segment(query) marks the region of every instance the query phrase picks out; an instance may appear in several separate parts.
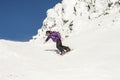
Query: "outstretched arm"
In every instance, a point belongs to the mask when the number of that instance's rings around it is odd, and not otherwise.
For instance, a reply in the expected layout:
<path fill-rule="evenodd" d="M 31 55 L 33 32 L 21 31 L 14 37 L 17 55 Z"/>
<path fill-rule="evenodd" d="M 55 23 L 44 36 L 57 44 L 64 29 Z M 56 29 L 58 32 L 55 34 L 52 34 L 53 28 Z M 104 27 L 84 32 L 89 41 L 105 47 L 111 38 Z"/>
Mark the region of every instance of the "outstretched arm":
<path fill-rule="evenodd" d="M 50 38 L 51 37 L 47 37 L 44 43 L 45 44 Z"/>
<path fill-rule="evenodd" d="M 50 37 L 49 35 L 45 41 L 46 43 L 50 38 Z"/>

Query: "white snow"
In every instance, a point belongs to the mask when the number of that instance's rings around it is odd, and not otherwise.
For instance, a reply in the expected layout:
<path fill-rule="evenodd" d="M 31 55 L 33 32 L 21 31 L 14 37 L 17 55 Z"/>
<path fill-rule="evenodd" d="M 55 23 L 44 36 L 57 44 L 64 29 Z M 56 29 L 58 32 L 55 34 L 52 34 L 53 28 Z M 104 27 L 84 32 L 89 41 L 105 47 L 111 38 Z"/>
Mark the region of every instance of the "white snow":
<path fill-rule="evenodd" d="M 103 29 L 103 28 L 100 27 L 104 27 L 104 28 L 104 31 L 106 27 L 110 27 L 114 28 L 114 27 L 110 26 L 113 25 L 112 23 L 116 22 L 117 19 L 119 22 L 120 10 L 120 1 L 118 0 L 63 0 L 62 2 L 55 5 L 56 6 L 52 8 L 47 11 L 47 16 L 43 22 L 43 27 L 38 30 L 38 34 L 33 37 L 34 38 L 29 41 L 37 43 L 39 43 L 45 39 L 45 31 L 48 30 L 52 30 L 59 31 L 65 39 L 66 35 L 68 38 L 71 34 L 80 33 L 78 32 L 83 31 L 91 29 L 93 32 L 93 27 L 98 29 Z M 107 20 L 108 23 L 109 23 L 109 26 L 107 26 L 108 24 L 105 24 Z M 110 22 L 109 18 L 110 16 L 111 20 Z M 119 29 L 117 28 L 115 26 L 115 30 L 116 29 Z M 105 26 L 100 26 L 103 24 Z M 95 24 L 92 23 L 95 21 Z M 117 25 L 119 24 L 117 21 Z M 95 29 L 94 29 L 95 31 L 97 30 Z M 89 27 L 88 25 L 89 23 Z"/>
<path fill-rule="evenodd" d="M 50 43 L 43 45 L 41 44 L 37 45 L 32 43 L 26 42 L 27 43 L 18 42 L 14 42 L 2 40 L 0 42 L 0 80 L 115 80 L 113 79 L 118 80 L 120 79 L 119 75 L 120 73 L 120 36 L 119 38 L 120 31 L 112 31 L 108 32 L 94 32 L 84 33 L 80 33 L 80 35 L 71 35 L 71 38 L 66 39 L 63 43 L 70 46 L 70 47 L 74 49 L 74 50 L 63 56 L 58 55 L 54 50 L 56 50 L 55 45 L 54 43 Z"/>
<path fill-rule="evenodd" d="M 119 6 L 114 5 L 108 10 L 106 11 L 110 14 L 105 14 L 105 16 L 103 12 L 100 16 L 99 11 L 95 13 L 83 11 L 85 9 L 86 11 L 86 9 L 85 5 L 91 1 L 94 5 L 94 0 L 63 0 L 63 2 L 58 4 L 52 9 L 48 10 L 48 17 L 44 20 L 42 29 L 39 29 L 37 35 L 33 37 L 33 39 L 28 42 L 19 42 L 4 40 L 0 40 L 0 80 L 120 80 L 120 43 L 120 12 Z M 63 56 L 61 56 L 55 51 L 57 50 L 55 46 L 56 44 L 51 41 L 45 44 L 43 44 L 44 39 L 45 41 L 45 37 L 44 35 L 46 30 L 50 30 L 49 29 L 53 30 L 57 30 L 60 31 L 63 37 L 63 44 L 68 46 L 74 50 L 68 53 Z M 74 8 L 72 7 L 76 7 L 77 12 L 75 16 L 73 12 Z M 61 12 L 62 8 L 63 6 L 65 10 L 65 13 Z M 84 16 L 79 15 L 79 13 L 85 13 Z M 69 21 L 64 23 L 65 18 L 66 19 L 70 20 Z M 83 3 L 84 8 L 79 4 Z M 113 1 L 115 4 L 114 0 L 106 0 L 109 1 Z M 72 27 L 72 31 L 68 29 Z M 66 35 L 70 36 L 66 38 L 65 37 Z M 83 8 L 78 9 L 78 7 L 82 7 Z M 88 18 L 90 15 L 91 19 Z M 75 6 L 76 1 L 77 5 Z M 93 9 L 97 7 L 92 8 Z M 54 13 L 54 15 L 51 14 Z M 99 1 L 101 0 L 96 0 Z"/>

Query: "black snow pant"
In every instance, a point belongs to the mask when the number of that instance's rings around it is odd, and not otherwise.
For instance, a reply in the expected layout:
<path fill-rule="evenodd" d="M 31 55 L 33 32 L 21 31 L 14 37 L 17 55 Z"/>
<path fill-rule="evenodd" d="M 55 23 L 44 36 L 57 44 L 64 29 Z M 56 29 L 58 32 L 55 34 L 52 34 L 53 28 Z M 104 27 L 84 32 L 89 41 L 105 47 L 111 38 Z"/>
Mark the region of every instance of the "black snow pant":
<path fill-rule="evenodd" d="M 69 49 L 69 47 L 65 46 L 62 45 L 61 39 L 58 39 L 56 43 L 56 45 L 57 49 L 61 52 L 65 50 Z"/>

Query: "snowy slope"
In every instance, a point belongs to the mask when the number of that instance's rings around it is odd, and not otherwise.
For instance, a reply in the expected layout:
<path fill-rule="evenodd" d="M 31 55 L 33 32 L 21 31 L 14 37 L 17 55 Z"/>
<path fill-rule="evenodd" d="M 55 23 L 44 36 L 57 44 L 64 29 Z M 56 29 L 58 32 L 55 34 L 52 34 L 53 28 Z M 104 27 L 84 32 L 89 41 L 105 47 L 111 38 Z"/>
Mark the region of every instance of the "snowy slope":
<path fill-rule="evenodd" d="M 32 43 L 28 43 L 14 42 L 2 40 L 0 42 L 0 80 L 115 80 L 113 79 L 118 80 L 120 79 L 119 75 L 120 73 L 120 36 L 119 38 L 120 31 L 111 32 L 110 30 L 110 32 L 106 32 L 102 33 L 101 32 L 81 33 L 79 36 L 77 35 L 71 38 L 64 40 L 64 44 L 68 45 L 74 49 L 73 51 L 63 56 L 58 55 L 54 50 L 56 50 L 55 45 L 54 43 L 42 45 L 37 45 Z"/>
<path fill-rule="evenodd" d="M 120 17 L 119 0 L 63 0 L 62 3 L 57 4 L 53 9 L 48 10 L 48 15 L 47 17 L 43 23 L 43 27 L 39 30 L 37 35 L 33 37 L 35 39 L 33 39 L 29 42 L 17 42 L 4 40 L 0 40 L 0 80 L 120 80 L 119 73 L 120 75 L 120 35 Z M 56 51 L 55 44 L 50 41 L 46 44 L 42 44 L 45 38 L 44 33 L 48 29 L 60 31 L 63 37 L 63 44 L 66 45 L 70 46 L 74 50 L 63 56 L 60 56 Z M 90 11 L 85 11 L 86 7 L 85 6 L 89 4 L 93 5 L 97 5 L 95 6 L 90 6 L 92 7 Z M 112 3 L 111 7 L 109 7 L 105 6 L 109 3 Z M 76 13 L 74 13 L 74 8 L 76 4 Z M 104 15 L 104 10 L 105 12 L 107 11 L 108 13 Z M 64 9 L 64 13 L 60 11 Z M 54 11 L 58 11 L 57 15 Z M 79 13 L 81 13 L 84 15 L 79 15 Z M 55 19 L 55 24 L 53 27 L 54 21 Z M 95 14 L 94 12 L 93 14 L 94 10 L 95 8 Z M 70 20 L 68 21 L 66 23 L 66 20 Z M 107 4 L 102 4 L 105 3 Z"/>

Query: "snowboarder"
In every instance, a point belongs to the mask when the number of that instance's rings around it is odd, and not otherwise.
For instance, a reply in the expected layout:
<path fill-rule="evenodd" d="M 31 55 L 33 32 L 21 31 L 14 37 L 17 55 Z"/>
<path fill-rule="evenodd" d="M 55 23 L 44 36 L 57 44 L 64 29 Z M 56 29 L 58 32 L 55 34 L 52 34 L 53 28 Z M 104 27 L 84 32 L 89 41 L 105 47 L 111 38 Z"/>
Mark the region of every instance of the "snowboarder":
<path fill-rule="evenodd" d="M 61 52 L 60 55 L 62 55 L 66 53 L 64 52 L 69 52 L 70 50 L 70 48 L 66 46 L 64 46 L 62 45 L 61 36 L 59 32 L 53 31 L 46 31 L 46 35 L 47 37 L 45 41 L 45 43 L 50 39 L 52 39 L 54 43 L 55 42 L 56 42 L 56 46 L 59 51 Z"/>

